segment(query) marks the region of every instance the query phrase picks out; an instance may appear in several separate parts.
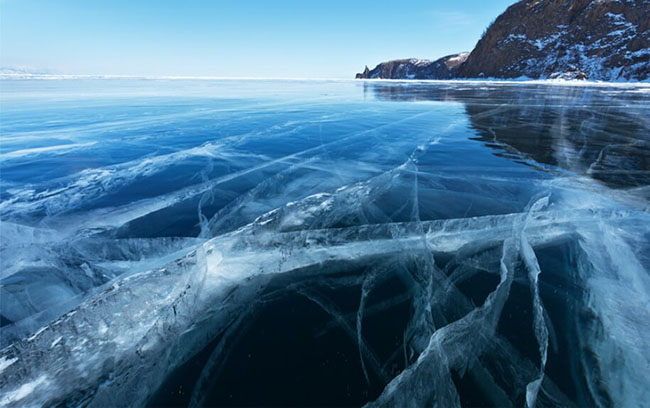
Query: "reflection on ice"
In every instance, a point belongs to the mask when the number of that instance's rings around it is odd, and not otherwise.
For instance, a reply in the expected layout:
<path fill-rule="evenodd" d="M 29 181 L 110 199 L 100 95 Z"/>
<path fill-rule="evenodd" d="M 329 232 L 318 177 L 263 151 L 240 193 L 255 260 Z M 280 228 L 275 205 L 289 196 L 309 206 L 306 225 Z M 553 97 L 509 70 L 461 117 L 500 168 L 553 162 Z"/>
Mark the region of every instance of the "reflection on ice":
<path fill-rule="evenodd" d="M 613 100 L 604 88 L 559 89 L 505 85 L 315 83 L 288 101 L 269 93 L 262 102 L 246 99 L 246 84 L 232 83 L 243 99 L 229 102 L 215 95 L 188 98 L 183 105 L 135 98 L 134 104 L 152 104 L 179 134 L 160 135 L 161 149 L 144 154 L 139 141 L 123 158 L 107 155 L 93 165 L 44 178 L 39 172 L 84 156 L 82 145 L 70 151 L 32 150 L 43 161 L 12 153 L 39 146 L 16 146 L 3 166 L 1 269 L 0 405 L 164 405 L 311 404 L 388 406 L 477 405 L 514 406 L 637 406 L 648 400 L 650 356 L 644 338 L 650 330 L 650 239 L 648 141 L 648 98 L 627 90 Z M 114 124 L 90 125 L 89 132 L 123 132 L 136 141 L 149 128 L 116 118 Z M 89 155 L 100 145 L 111 153 L 128 148 L 127 142 L 111 138 L 87 145 Z M 9 111 L 7 135 L 14 144 L 23 133 L 19 116 Z M 19 97 L 22 84 L 14 84 L 14 100 L 26 103 Z M 83 125 L 71 124 L 83 144 Z M 247 366 L 246 381 L 237 373 Z M 314 98 L 327 91 L 333 98 Z M 287 368 L 277 367 L 275 354 Z"/>

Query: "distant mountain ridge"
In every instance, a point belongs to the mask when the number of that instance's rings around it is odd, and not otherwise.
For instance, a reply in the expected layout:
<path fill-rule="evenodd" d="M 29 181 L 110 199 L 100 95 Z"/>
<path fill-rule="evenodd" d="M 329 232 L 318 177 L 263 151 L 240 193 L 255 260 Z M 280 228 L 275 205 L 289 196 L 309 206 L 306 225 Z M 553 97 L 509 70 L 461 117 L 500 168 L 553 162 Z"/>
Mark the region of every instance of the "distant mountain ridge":
<path fill-rule="evenodd" d="M 372 70 L 366 69 L 363 73 L 357 74 L 356 78 L 419 79 L 481 78 L 514 78 L 549 79 L 554 78 L 617 81 L 641 81 L 650 79 L 650 0 L 522 0 L 512 5 L 493 22 L 471 52 L 448 56 L 432 62 L 414 59 L 390 61 L 382 63 Z"/>

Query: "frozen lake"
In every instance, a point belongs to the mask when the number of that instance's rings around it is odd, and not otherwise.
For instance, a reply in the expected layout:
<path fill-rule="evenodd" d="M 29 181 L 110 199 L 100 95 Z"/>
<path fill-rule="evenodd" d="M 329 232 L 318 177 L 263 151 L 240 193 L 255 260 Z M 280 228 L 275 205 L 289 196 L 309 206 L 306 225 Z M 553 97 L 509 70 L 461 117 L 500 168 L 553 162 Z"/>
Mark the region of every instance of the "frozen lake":
<path fill-rule="evenodd" d="M 341 81 L 71 80 L 2 80 L 0 110 L 0 406 L 65 405 L 115 406 L 358 405 L 383 406 L 641 406 L 650 401 L 650 86 L 567 86 L 513 83 L 429 83 Z"/>

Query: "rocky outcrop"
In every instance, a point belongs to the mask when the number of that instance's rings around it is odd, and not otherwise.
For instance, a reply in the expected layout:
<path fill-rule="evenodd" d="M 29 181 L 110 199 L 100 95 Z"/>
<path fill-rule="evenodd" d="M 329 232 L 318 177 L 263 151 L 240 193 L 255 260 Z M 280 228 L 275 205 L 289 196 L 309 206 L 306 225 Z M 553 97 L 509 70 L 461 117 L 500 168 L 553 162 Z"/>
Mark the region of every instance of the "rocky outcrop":
<path fill-rule="evenodd" d="M 523 0 L 511 6 L 494 21 L 468 56 L 454 68 L 440 72 L 433 70 L 424 72 L 410 61 L 422 60 L 402 60 L 401 65 L 414 68 L 398 70 L 385 70 L 383 65 L 390 64 L 395 65 L 396 61 L 381 64 L 373 70 L 363 74 L 357 74 L 357 78 L 389 78 L 385 73 L 391 73 L 390 78 L 410 79 L 485 78 L 514 78 L 525 77 L 535 79 L 562 78 L 617 81 L 622 80 L 650 80 L 650 0 Z M 421 76 L 408 76 L 417 73 Z"/>
<path fill-rule="evenodd" d="M 555 1 L 547 0 L 523 0 L 508 8 L 488 29 L 459 71 L 459 77 L 482 77 L 513 78 L 523 76 L 534 78 L 554 78 L 558 77 L 603 80 L 623 80 L 646 79 L 650 77 L 650 2 L 646 0 L 617 1 L 590 0 Z"/>
<path fill-rule="evenodd" d="M 366 66 L 364 72 L 356 74 L 356 79 L 449 79 L 455 76 L 457 67 L 468 58 L 469 53 L 461 53 L 447 56 L 434 61 L 419 59 L 409 59 L 395 60 L 381 63 L 371 70 Z"/>

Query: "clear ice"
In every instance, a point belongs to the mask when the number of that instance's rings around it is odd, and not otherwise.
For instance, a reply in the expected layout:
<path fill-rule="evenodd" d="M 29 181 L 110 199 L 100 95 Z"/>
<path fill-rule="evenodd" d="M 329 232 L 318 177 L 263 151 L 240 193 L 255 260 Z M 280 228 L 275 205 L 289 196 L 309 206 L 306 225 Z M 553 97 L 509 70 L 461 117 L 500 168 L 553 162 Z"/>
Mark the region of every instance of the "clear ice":
<path fill-rule="evenodd" d="M 361 397 L 325 403 L 401 407 L 485 405 L 502 406 L 644 406 L 650 399 L 650 90 L 647 86 L 560 86 L 487 83 L 212 81 L 24 81 L 3 82 L 0 208 L 0 406 L 156 406 L 192 362 L 201 361 L 180 404 L 194 406 L 225 404 L 220 397 L 243 342 L 270 343 L 273 337 L 249 339 L 265 310 L 298 298 L 319 312 L 313 337 L 337 333 L 349 344 Z M 287 367 L 263 375 L 284 378 Z M 258 383 L 240 385 L 255 395 Z"/>

